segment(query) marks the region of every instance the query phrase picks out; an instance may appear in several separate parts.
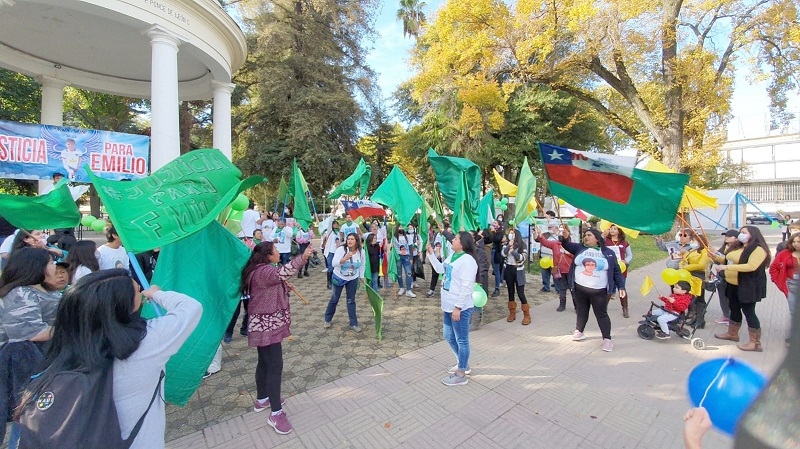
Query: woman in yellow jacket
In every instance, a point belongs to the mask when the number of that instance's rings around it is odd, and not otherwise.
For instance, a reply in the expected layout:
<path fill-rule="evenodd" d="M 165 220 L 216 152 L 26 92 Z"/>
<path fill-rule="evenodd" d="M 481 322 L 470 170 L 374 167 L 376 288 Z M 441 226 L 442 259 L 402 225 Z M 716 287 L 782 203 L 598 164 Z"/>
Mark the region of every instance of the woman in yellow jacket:
<path fill-rule="evenodd" d="M 726 291 L 730 304 L 731 310 L 730 321 L 727 334 L 715 334 L 715 338 L 738 342 L 740 329 L 743 315 L 747 321 L 750 341 L 743 345 L 738 345 L 739 349 L 746 351 L 762 351 L 760 340 L 761 336 L 760 322 L 755 312 L 756 304 L 766 297 L 767 283 L 766 269 L 770 264 L 770 251 L 759 229 L 754 226 L 746 226 L 741 228 L 738 237 L 739 241 L 743 243 L 743 247 L 730 250 L 726 255 L 714 254 L 714 260 L 718 263 L 726 262 L 726 265 L 717 266 L 719 271 L 724 271 L 727 284 Z"/>
<path fill-rule="evenodd" d="M 689 309 L 689 313 L 694 315 L 692 319 L 696 324 L 696 328 L 703 329 L 705 326 L 705 314 L 707 306 L 704 296 L 705 291 L 702 287 L 703 282 L 706 278 L 706 275 L 710 260 L 708 252 L 708 241 L 704 233 L 692 233 L 693 237 L 689 244 L 689 250 L 684 253 L 679 265 L 681 269 L 687 270 L 695 279 L 690 283 L 692 286 L 691 292 L 694 297 Z"/>

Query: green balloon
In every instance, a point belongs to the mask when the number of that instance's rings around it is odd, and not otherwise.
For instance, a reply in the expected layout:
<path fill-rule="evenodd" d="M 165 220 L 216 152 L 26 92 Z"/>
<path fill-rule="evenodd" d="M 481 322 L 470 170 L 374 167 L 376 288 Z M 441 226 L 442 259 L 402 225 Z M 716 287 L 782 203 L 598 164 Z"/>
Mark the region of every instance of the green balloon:
<path fill-rule="evenodd" d="M 107 224 L 105 220 L 100 219 L 96 219 L 90 226 L 91 229 L 97 232 L 102 232 Z"/>
<path fill-rule="evenodd" d="M 495 200 L 494 203 L 495 208 L 499 208 L 501 204 L 502 204 L 500 200 Z"/>
<path fill-rule="evenodd" d="M 484 307 L 488 300 L 487 294 L 484 290 L 480 284 L 475 284 L 472 295 L 475 307 Z"/>
<path fill-rule="evenodd" d="M 499 207 L 502 211 L 506 211 L 508 206 L 506 205 L 508 204 L 501 204 Z"/>
<path fill-rule="evenodd" d="M 501 204 L 508 204 L 509 200 L 507 197 L 505 197 L 501 199 Z"/>
<path fill-rule="evenodd" d="M 246 210 L 249 205 L 249 200 L 244 194 L 240 193 L 234 200 L 231 204 L 231 209 L 238 211 L 242 211 Z"/>
<path fill-rule="evenodd" d="M 83 217 L 82 218 L 80 223 L 84 226 L 87 227 L 91 227 L 92 223 L 97 220 L 97 218 L 91 215 Z"/>
<path fill-rule="evenodd" d="M 573 219 L 569 220 L 568 225 L 573 226 L 577 226 L 581 224 L 581 220 L 577 218 L 571 218 Z"/>

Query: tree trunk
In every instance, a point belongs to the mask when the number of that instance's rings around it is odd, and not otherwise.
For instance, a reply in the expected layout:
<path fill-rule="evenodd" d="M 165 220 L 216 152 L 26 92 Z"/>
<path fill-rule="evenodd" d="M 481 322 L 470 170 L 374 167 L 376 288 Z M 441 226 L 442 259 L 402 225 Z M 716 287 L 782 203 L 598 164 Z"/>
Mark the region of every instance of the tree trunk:
<path fill-rule="evenodd" d="M 192 113 L 190 112 L 189 101 L 181 101 L 179 108 L 179 124 L 180 128 L 179 132 L 180 136 L 180 154 L 182 155 L 187 153 L 192 150 L 191 139 L 191 132 L 193 121 Z"/>
<path fill-rule="evenodd" d="M 669 167 L 681 172 L 680 159 L 683 147 L 683 119 L 682 88 L 676 74 L 677 64 L 677 21 L 682 4 L 682 0 L 663 0 L 663 10 L 664 18 L 662 24 L 662 61 L 663 79 L 665 87 L 665 101 L 667 125 L 663 131 L 662 148 L 662 162 Z"/>
<path fill-rule="evenodd" d="M 89 196 L 90 214 L 94 217 L 100 218 L 100 212 L 101 202 L 96 190 L 92 183 L 89 190 Z"/>

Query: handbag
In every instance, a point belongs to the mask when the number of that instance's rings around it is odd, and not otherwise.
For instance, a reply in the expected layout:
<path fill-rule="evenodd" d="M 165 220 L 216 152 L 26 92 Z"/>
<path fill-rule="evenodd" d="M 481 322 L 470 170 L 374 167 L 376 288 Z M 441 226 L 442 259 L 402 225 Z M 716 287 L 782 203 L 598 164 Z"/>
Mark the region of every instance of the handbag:
<path fill-rule="evenodd" d="M 340 287 L 344 286 L 348 281 L 345 280 L 332 273 L 331 279 L 331 283 L 335 286 Z"/>
<path fill-rule="evenodd" d="M 416 278 L 425 279 L 424 267 L 421 257 L 413 257 L 412 268 L 414 274 Z"/>

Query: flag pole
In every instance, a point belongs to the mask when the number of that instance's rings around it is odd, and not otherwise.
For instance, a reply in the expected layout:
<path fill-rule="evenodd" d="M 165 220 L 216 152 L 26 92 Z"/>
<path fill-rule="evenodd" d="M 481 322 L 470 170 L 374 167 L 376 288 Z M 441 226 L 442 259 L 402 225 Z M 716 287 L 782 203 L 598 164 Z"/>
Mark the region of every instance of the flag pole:
<path fill-rule="evenodd" d="M 311 202 L 312 207 L 314 214 L 314 218 L 319 222 L 315 205 L 312 194 L 311 193 L 309 189 L 306 193 L 308 196 Z"/>
<path fill-rule="evenodd" d="M 307 306 L 309 303 L 309 302 L 297 289 L 293 284 L 289 283 L 290 288 Z"/>

